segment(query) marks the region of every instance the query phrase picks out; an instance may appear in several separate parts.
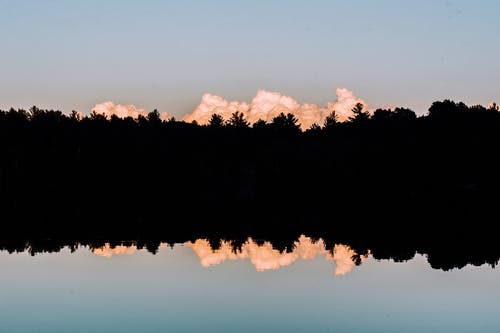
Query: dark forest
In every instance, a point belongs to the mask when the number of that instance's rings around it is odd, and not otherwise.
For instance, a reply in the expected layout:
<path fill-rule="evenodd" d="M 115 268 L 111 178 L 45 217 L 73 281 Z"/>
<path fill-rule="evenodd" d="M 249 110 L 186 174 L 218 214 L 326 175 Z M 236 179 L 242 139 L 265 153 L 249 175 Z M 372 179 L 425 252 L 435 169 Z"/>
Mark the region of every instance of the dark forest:
<path fill-rule="evenodd" d="M 427 254 L 435 267 L 445 268 L 460 267 L 467 263 L 495 265 L 500 257 L 496 231 L 499 217 L 500 187 L 500 114 L 498 106 L 471 106 L 447 100 L 433 103 L 426 115 L 418 116 L 407 108 L 381 109 L 369 114 L 360 103 L 353 110 L 353 115 L 347 122 L 338 122 L 334 112 L 324 122 L 303 131 L 293 114 L 281 114 L 268 123 L 260 121 L 250 126 L 241 113 L 234 113 L 228 121 L 214 115 L 207 126 L 175 120 L 162 121 L 156 109 L 144 117 L 122 119 L 115 116 L 108 118 L 95 113 L 82 117 L 76 112 L 66 115 L 59 111 L 38 109 L 0 111 L 0 247 L 12 251 L 32 247 L 41 251 L 57 249 L 62 245 L 101 243 L 106 240 L 133 240 L 153 248 L 161 241 L 174 242 L 200 238 L 237 240 L 252 236 L 259 239 L 269 239 L 285 248 L 301 233 L 323 238 L 330 242 L 343 242 L 365 254 L 368 248 L 379 258 L 409 259 L 417 252 Z"/>

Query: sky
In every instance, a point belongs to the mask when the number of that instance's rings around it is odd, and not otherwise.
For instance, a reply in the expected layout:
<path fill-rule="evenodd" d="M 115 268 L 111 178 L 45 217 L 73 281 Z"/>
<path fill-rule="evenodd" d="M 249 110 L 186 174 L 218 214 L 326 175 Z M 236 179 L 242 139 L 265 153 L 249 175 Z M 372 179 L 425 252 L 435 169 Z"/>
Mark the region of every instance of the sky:
<path fill-rule="evenodd" d="M 465 1 L 323 0 L 297 1 L 293 0 L 241 1 L 211 0 L 156 1 L 98 0 L 75 1 L 69 0 L 0 0 L 0 109 L 36 106 L 69 112 L 74 109 L 87 114 L 96 104 L 112 101 L 117 104 L 131 104 L 146 110 L 157 109 L 179 118 L 197 108 L 204 94 L 209 93 L 231 101 L 250 102 L 259 90 L 281 93 L 303 103 L 313 103 L 323 106 L 336 100 L 336 88 L 345 88 L 374 107 L 393 105 L 413 108 L 419 114 L 425 113 L 432 102 L 448 98 L 470 104 L 487 104 L 494 101 L 500 102 L 500 44 L 498 38 L 500 31 L 500 0 Z"/>

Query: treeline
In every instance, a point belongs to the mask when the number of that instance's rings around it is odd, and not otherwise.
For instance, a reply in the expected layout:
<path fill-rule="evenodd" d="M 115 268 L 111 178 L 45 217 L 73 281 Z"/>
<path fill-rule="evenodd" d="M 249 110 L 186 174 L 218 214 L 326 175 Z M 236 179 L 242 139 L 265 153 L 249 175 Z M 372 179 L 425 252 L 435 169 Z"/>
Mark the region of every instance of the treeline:
<path fill-rule="evenodd" d="M 371 115 L 358 104 L 353 110 L 353 115 L 347 122 L 338 122 L 334 112 L 322 123 L 302 132 L 296 118 L 290 114 L 281 114 L 268 123 L 260 121 L 250 126 L 241 113 L 236 113 L 227 121 L 215 115 L 207 126 L 171 120 L 162 121 L 157 110 L 137 119 L 112 117 L 108 119 L 95 113 L 82 118 L 76 111 L 67 116 L 59 111 L 37 109 L 0 111 L 0 238 L 7 240 L 80 239 L 153 239 L 173 236 L 191 240 L 193 235 L 233 239 L 250 237 L 296 238 L 297 232 L 322 237 L 335 237 L 347 243 L 375 247 L 379 244 L 393 244 L 393 248 L 428 249 L 456 249 L 463 246 L 483 248 L 496 243 L 500 196 L 500 113 L 498 107 L 469 106 L 446 100 L 433 103 L 426 115 L 418 117 L 410 109 L 377 110 Z"/>

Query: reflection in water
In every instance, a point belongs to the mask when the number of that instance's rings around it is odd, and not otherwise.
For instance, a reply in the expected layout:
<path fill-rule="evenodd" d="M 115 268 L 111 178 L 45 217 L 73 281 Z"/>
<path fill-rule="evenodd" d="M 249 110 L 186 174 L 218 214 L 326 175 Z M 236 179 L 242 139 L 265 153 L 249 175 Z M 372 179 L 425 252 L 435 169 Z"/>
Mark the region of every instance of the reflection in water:
<path fill-rule="evenodd" d="M 135 245 L 128 246 L 122 245 L 115 246 L 113 247 L 108 243 L 106 243 L 103 247 L 99 248 L 95 248 L 91 250 L 95 255 L 102 256 L 107 258 L 111 258 L 113 256 L 127 255 L 131 255 L 137 250 L 137 246 Z"/>
<path fill-rule="evenodd" d="M 249 259 L 257 271 L 275 270 L 290 265 L 299 259 L 308 260 L 313 259 L 319 256 L 325 256 L 326 259 L 335 263 L 334 275 L 343 275 L 351 271 L 356 264 L 354 257 L 358 254 L 347 245 L 336 244 L 332 250 L 328 250 L 323 240 L 321 239 L 314 241 L 309 237 L 302 235 L 293 245 L 292 251 L 288 252 L 274 249 L 272 244 L 267 241 L 260 245 L 251 238 L 241 245 L 240 249 L 234 248 L 233 243 L 229 241 L 221 241 L 220 247 L 216 249 L 212 248 L 209 241 L 205 239 L 199 239 L 193 242 L 187 242 L 183 245 L 192 248 L 200 260 L 202 266 L 207 267 L 218 265 L 227 260 Z M 95 255 L 110 258 L 113 256 L 128 255 L 132 255 L 137 249 L 137 245 L 126 246 L 124 245 L 112 246 L 107 242 L 103 247 L 91 249 Z M 166 244 L 161 244 L 160 247 L 168 246 Z M 367 258 L 362 256 L 361 261 Z"/>
<path fill-rule="evenodd" d="M 142 241 L 75 243 L 74 248 L 53 246 L 53 254 L 41 253 L 52 243 L 34 244 L 34 258 L 26 252 L 15 254 L 0 251 L 1 278 L 0 297 L 0 332 L 69 332 L 76 333 L 99 332 L 184 332 L 238 332 L 245 333 L 266 331 L 294 333 L 309 332 L 363 332 L 378 333 L 420 332 L 489 333 L 498 332 L 500 300 L 500 270 L 486 267 L 474 267 L 446 272 L 431 269 L 425 256 L 419 254 L 405 264 L 397 264 L 389 260 L 376 260 L 373 255 L 353 270 L 354 265 L 360 263 L 359 253 L 366 253 L 352 245 L 336 245 L 328 240 L 302 236 L 294 241 L 273 240 L 269 242 L 249 238 L 221 242 L 217 239 L 176 242 Z M 333 269 L 338 276 L 352 270 L 356 273 L 342 278 L 332 278 Z M 284 269 L 270 271 L 287 265 Z"/>
<path fill-rule="evenodd" d="M 281 252 L 273 248 L 271 242 L 265 242 L 259 246 L 251 237 L 241 246 L 241 249 L 234 249 L 231 243 L 226 241 L 221 242 L 220 248 L 216 249 L 212 248 L 208 240 L 199 239 L 194 242 L 188 242 L 184 245 L 191 247 L 199 258 L 203 266 L 206 267 L 217 265 L 227 260 L 248 259 L 255 267 L 257 271 L 274 270 L 290 265 L 298 259 L 313 259 L 324 254 L 327 260 L 335 261 L 335 275 L 343 275 L 351 271 L 356 264 L 353 258 L 356 254 L 349 246 L 343 245 L 335 245 L 332 251 L 328 251 L 323 240 L 314 241 L 310 238 L 303 235 L 295 243 L 291 252 Z"/>
<path fill-rule="evenodd" d="M 321 255 L 325 256 L 327 260 L 331 260 L 335 262 L 335 275 L 343 275 L 351 271 L 356 264 L 353 258 L 356 254 L 349 246 L 343 245 L 335 245 L 332 251 L 328 251 L 323 240 L 321 239 L 314 241 L 310 238 L 303 235 L 293 244 L 292 252 L 281 252 L 273 248 L 273 246 L 269 241 L 259 245 L 250 237 L 239 249 L 235 249 L 230 241 L 222 241 L 218 249 L 213 249 L 208 240 L 203 239 L 199 239 L 194 242 L 186 242 L 184 245 L 192 248 L 200 260 L 201 264 L 205 267 L 217 265 L 227 260 L 248 259 L 254 265 L 256 270 L 260 272 L 271 269 L 278 269 L 284 266 L 289 266 L 298 259 L 313 259 Z"/>

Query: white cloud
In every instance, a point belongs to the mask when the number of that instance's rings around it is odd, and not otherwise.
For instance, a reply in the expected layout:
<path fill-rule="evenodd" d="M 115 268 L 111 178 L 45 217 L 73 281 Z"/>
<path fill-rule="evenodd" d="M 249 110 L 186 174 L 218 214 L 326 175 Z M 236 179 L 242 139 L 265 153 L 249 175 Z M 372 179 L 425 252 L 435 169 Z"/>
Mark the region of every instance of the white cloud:
<path fill-rule="evenodd" d="M 232 113 L 237 111 L 242 112 L 249 123 L 254 123 L 260 119 L 269 122 L 281 112 L 294 114 L 297 118 L 303 129 L 307 129 L 314 123 L 322 125 L 325 119 L 331 112 L 335 110 L 338 117 L 339 121 L 346 121 L 352 114 L 351 110 L 357 103 L 361 103 L 367 107 L 367 103 L 361 99 L 357 98 L 353 93 L 344 88 L 336 89 L 337 101 L 328 103 L 326 107 L 319 107 L 318 105 L 309 103 L 301 104 L 293 98 L 281 94 L 277 92 L 271 92 L 263 90 L 258 91 L 253 100 L 249 103 L 234 101 L 228 101 L 221 97 L 208 93 L 203 96 L 199 105 L 193 112 L 185 115 L 183 119 L 188 122 L 195 120 L 200 124 L 207 124 L 213 114 L 219 114 L 225 119 L 229 119 Z"/>
<path fill-rule="evenodd" d="M 145 109 L 139 108 L 133 105 L 126 105 L 114 104 L 111 100 L 103 103 L 97 104 L 91 111 L 98 113 L 96 114 L 101 114 L 109 118 L 113 115 L 115 115 L 120 118 L 124 118 L 129 117 L 136 118 L 140 115 L 146 117 L 148 113 Z M 159 117 L 163 120 L 167 120 L 169 118 L 169 114 L 166 112 L 161 112 Z"/>

